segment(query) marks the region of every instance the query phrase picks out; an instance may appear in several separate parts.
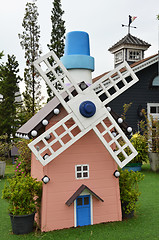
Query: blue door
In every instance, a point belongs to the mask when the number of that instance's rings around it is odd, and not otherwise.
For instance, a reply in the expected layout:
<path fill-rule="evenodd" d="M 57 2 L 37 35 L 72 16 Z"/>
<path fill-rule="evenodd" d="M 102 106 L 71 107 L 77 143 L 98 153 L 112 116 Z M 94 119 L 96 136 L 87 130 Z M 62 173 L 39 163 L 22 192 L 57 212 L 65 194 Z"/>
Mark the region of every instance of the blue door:
<path fill-rule="evenodd" d="M 90 202 L 90 195 L 82 195 L 84 196 L 79 196 L 76 200 L 76 210 L 77 222 L 77 226 L 79 226 L 90 225 L 91 223 L 91 219 Z"/>

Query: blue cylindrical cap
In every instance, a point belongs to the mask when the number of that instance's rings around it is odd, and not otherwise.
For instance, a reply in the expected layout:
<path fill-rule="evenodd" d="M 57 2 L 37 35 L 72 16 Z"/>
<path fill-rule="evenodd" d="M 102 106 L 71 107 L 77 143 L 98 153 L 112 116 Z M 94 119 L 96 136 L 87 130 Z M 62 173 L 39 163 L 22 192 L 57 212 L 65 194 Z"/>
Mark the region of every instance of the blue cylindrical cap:
<path fill-rule="evenodd" d="M 89 34 L 83 31 L 73 31 L 68 33 L 67 33 L 65 42 L 65 46 L 64 55 L 86 55 L 90 56 L 89 38 Z"/>
<path fill-rule="evenodd" d="M 94 58 L 90 56 L 89 36 L 88 33 L 81 31 L 73 31 L 68 33 L 67 32 L 65 44 L 64 56 L 60 58 L 62 62 L 66 68 L 67 69 L 87 69 L 93 71 L 94 71 Z"/>

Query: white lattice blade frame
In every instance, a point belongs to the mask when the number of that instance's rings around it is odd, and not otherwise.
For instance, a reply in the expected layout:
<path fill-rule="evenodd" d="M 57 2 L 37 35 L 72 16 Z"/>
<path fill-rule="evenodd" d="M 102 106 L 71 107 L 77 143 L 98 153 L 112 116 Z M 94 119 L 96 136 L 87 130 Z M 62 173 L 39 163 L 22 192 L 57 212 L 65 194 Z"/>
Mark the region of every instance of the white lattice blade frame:
<path fill-rule="evenodd" d="M 107 110 L 105 108 L 106 112 L 102 117 L 92 124 L 87 128 L 82 130 L 78 135 L 74 137 L 70 132 L 71 130 L 77 126 L 78 126 L 78 121 L 74 115 L 75 114 L 70 114 L 68 115 L 49 129 L 34 140 L 28 145 L 29 147 L 37 158 L 41 163 L 44 167 L 46 165 L 59 155 L 78 140 L 88 132 L 89 132 L 92 128 L 106 148 L 120 167 L 122 168 L 123 167 L 134 158 L 137 154 L 137 152 L 132 145 L 125 135 L 116 122 Z M 103 121 L 106 117 L 108 118 L 111 124 L 109 128 L 105 127 L 105 133 L 108 132 L 110 133 L 112 140 L 108 143 L 103 136 L 99 131 L 96 126 Z M 125 143 L 124 148 L 129 147 L 133 153 L 129 156 L 126 155 L 126 158 L 122 163 L 117 156 L 117 153 L 119 154 L 119 153 L 124 151 L 123 147 L 120 147 L 117 141 L 118 137 L 122 137 Z M 51 149 L 52 143 L 58 141 L 59 141 L 62 147 L 55 152 Z M 53 133 L 56 138 L 52 142 L 48 143 L 45 138 L 48 134 L 50 134 Z M 71 140 L 65 144 L 61 142 L 61 138 L 67 134 L 69 134 L 71 138 Z M 59 136 L 55 133 L 55 130 L 59 128 L 60 126 L 64 126 L 66 131 L 64 132 Z M 42 156 L 40 154 L 44 152 L 44 151 L 49 149 L 51 153 L 51 154 L 45 161 Z M 68 129 L 65 125 L 66 122 L 71 118 L 73 119 L 75 123 L 72 127 Z M 42 140 L 45 145 L 45 147 L 38 151 L 37 150 L 35 145 L 40 142 Z M 114 152 L 110 146 L 110 145 L 115 143 L 118 147 L 119 149 L 116 154 L 116 152 Z M 118 133 L 119 133 L 117 137 L 114 137 L 109 131 L 115 129 L 114 128 L 116 129 Z"/>
<path fill-rule="evenodd" d="M 139 81 L 138 77 L 136 75 L 128 64 L 129 63 L 125 62 L 121 64 L 116 68 L 101 78 L 84 91 L 86 93 L 92 90 L 95 92 L 98 97 L 102 95 L 103 93 L 107 95 L 107 99 L 103 101 L 103 105 L 105 106 L 107 104 L 115 98 L 121 94 L 133 85 L 138 81 Z M 115 92 L 112 95 L 107 91 L 112 88 L 114 88 Z M 122 81 L 123 87 L 121 88 L 119 88 L 117 84 Z M 127 76 L 128 77 L 131 76 L 132 80 L 129 82 L 126 81 Z M 118 76 L 118 77 L 116 80 L 115 77 Z M 111 77 L 114 76 L 113 78 Z"/>
<path fill-rule="evenodd" d="M 53 91 L 56 96 L 69 114 L 64 118 L 33 141 L 28 145 L 32 151 L 42 164 L 44 166 L 47 164 L 69 147 L 89 131 L 93 129 L 104 145 L 117 163 L 121 168 L 134 158 L 138 154 L 123 132 L 108 111 L 104 107 L 104 110 L 102 106 L 104 106 L 126 90 L 138 81 L 138 79 L 132 70 L 126 62 L 125 62 L 90 86 L 85 90 L 83 92 L 72 78 L 66 69 L 60 61 L 53 51 L 36 60 L 34 64 L 40 74 Z M 74 97 L 67 86 L 61 81 L 65 78 L 70 81 L 70 87 L 74 87 L 79 95 L 82 102 L 86 95 L 87 96 L 94 93 L 96 101 L 100 100 L 101 104 L 101 111 L 103 109 L 102 115 L 94 119 L 96 121 L 90 121 L 90 125 L 84 126 L 79 120 L 79 113 L 68 104 L 69 102 L 74 104 L 79 97 Z M 107 117 L 111 123 L 111 129 L 115 128 L 118 132 L 118 136 L 116 138 L 110 133 L 109 128 L 105 127 L 105 132 L 109 132 L 112 139 L 109 143 L 105 139 L 96 126 L 100 122 L 104 125 L 103 120 Z M 71 117 L 74 121 L 75 125 L 79 127 L 80 131 L 75 137 L 71 134 L 70 129 L 67 128 L 65 124 Z M 55 81 L 59 81 L 63 88 L 61 91 L 57 91 L 53 84 L 47 75 L 50 71 L 55 77 Z M 61 126 L 65 127 L 65 132 L 59 136 L 56 134 L 55 130 L 60 127 Z M 61 138 L 66 135 L 67 133 L 72 138 L 65 145 L 62 141 Z M 62 146 L 55 152 L 51 147 L 55 142 L 59 142 Z M 41 155 L 45 150 L 49 150 L 51 154 L 45 161 Z M 37 151 L 35 144 L 42 141 L 45 146 L 41 150 Z M 61 95 L 62 92 L 66 92 L 70 98 L 70 100 L 67 104 L 64 99 Z M 51 133 L 56 137 L 52 141 L 48 143 L 45 137 Z M 120 146 L 116 140 L 121 136 L 126 144 L 124 146 Z M 125 155 L 125 160 L 121 162 L 117 155 L 121 152 Z M 114 142 L 118 147 L 117 153 L 114 152 L 110 146 Z M 130 148 L 132 153 L 128 156 L 124 151 L 126 147 Z M 100 97 L 102 93 L 106 94 L 107 98 L 106 100 L 102 101 Z M 47 69 L 43 70 L 40 64 L 42 63 L 43 61 L 47 67 Z M 47 59 L 51 57 L 56 64 L 50 65 L 49 59 Z M 127 83 L 126 78 L 131 75 L 131 81 Z M 114 88 L 114 94 L 109 93 L 109 89 Z M 123 86 L 119 88 L 118 83 L 122 81 Z M 58 76 L 58 72 L 57 68 L 60 68 L 60 73 Z M 99 93 L 97 92 L 97 88 L 99 89 Z"/>
<path fill-rule="evenodd" d="M 72 133 L 71 135 L 71 129 L 72 131 L 75 127 L 79 127 L 80 125 L 79 121 L 73 113 L 72 113 L 70 114 L 69 114 L 61 120 L 46 131 L 30 143 L 28 145 L 31 150 L 36 157 L 41 163 L 44 167 L 46 165 L 60 154 L 74 143 L 84 135 L 91 129 L 91 125 L 89 128 L 82 130 L 79 128 L 81 131 L 78 135 L 74 137 Z M 53 150 L 51 147 L 54 142 L 57 143 L 55 142 L 59 141 L 62 147 L 55 152 Z M 52 153 L 51 154 L 45 161 L 41 156 L 40 154 L 47 150 L 48 150 Z M 65 123 L 72 118 L 73 119 L 75 123 L 72 127 L 68 128 L 66 127 Z M 52 133 L 57 138 L 53 139 L 49 144 L 45 138 L 48 135 Z M 59 136 L 58 136 L 55 131 L 61 126 L 62 126 L 65 128 L 65 132 L 64 132 Z M 65 136 L 68 133 L 71 139 L 72 140 L 68 141 L 65 145 L 62 141 L 61 138 Z M 35 145 L 39 143 L 41 140 L 46 145 L 42 149 L 38 151 Z"/>
<path fill-rule="evenodd" d="M 120 168 L 122 168 L 129 162 L 138 154 L 136 150 L 131 143 L 124 133 L 118 125 L 114 119 L 108 111 L 107 112 L 107 116 L 111 124 L 109 127 L 105 127 L 103 126 L 105 129 L 104 134 L 108 133 L 109 132 L 109 136 L 111 136 L 112 140 L 108 143 L 103 136 L 96 126 L 97 126 L 98 122 L 93 128 L 94 131 L 97 135 L 106 148 L 114 159 Z M 125 160 L 121 162 L 117 155 L 120 153 L 120 152 L 125 154 L 126 155 L 126 159 Z M 124 146 L 120 146 L 117 140 L 120 138 L 121 136 L 126 144 Z M 115 137 L 110 133 L 110 129 L 111 130 L 113 130 L 115 128 L 119 134 Z M 125 147 L 129 147 L 132 153 L 128 156 L 124 151 Z M 109 146 L 113 144 L 116 144 L 119 149 L 116 152 Z M 103 117 L 100 122 L 101 123 L 107 117 Z M 105 125 L 104 122 L 103 125 Z"/>
<path fill-rule="evenodd" d="M 71 111 L 69 107 L 61 95 L 62 92 L 67 92 L 68 95 L 71 100 L 73 97 L 73 96 L 69 90 L 72 86 L 76 89 L 77 93 L 82 93 L 82 91 L 75 81 L 61 62 L 53 51 L 52 51 L 47 54 L 41 57 L 34 62 L 34 65 L 42 77 L 59 100 L 69 114 Z M 63 88 L 63 90 L 59 91 L 53 86 L 53 81 L 52 83 L 47 75 L 47 74 L 51 72 L 55 77 L 57 82 L 58 81 L 59 81 Z M 54 66 L 51 66 L 48 60 L 50 57 L 57 63 L 53 65 Z M 64 82 L 63 84 L 62 79 L 64 80 L 66 77 L 68 82 L 70 82 L 70 85 L 68 87 Z M 43 70 L 40 64 L 41 64 L 44 63 L 47 68 L 46 70 Z M 58 75 L 56 70 L 59 68 L 61 71 L 59 75 Z"/>

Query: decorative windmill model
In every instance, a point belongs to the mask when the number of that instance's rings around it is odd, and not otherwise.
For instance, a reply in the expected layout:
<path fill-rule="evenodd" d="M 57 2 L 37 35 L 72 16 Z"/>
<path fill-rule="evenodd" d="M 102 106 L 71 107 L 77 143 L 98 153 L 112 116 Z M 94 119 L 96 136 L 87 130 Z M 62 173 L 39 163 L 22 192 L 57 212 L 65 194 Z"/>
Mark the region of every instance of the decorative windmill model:
<path fill-rule="evenodd" d="M 52 50 L 51 52 L 42 57 L 39 58 L 34 64 L 37 70 L 58 99 L 68 114 L 62 119 L 30 143 L 29 147 L 43 166 L 49 163 L 60 154 L 72 145 L 91 130 L 93 130 L 119 166 L 122 168 L 138 154 L 126 136 L 112 116 L 109 111 L 110 109 L 107 104 L 117 97 L 138 81 L 138 79 L 132 70 L 126 62 L 107 74 L 91 85 L 89 86 L 82 80 L 80 84 L 77 83 Z M 41 141 L 43 147 L 40 149 L 36 148 Z M 61 129 L 63 129 L 61 134 L 57 134 L 57 129 Z M 68 121 L 72 121 L 72 127 L 68 126 Z M 60 90 L 55 89 L 57 85 Z M 53 81 L 49 80 L 53 77 Z M 121 154 L 123 159 L 121 162 Z M 76 134 L 73 133 L 75 129 Z M 66 136 L 67 141 L 64 140 Z"/>

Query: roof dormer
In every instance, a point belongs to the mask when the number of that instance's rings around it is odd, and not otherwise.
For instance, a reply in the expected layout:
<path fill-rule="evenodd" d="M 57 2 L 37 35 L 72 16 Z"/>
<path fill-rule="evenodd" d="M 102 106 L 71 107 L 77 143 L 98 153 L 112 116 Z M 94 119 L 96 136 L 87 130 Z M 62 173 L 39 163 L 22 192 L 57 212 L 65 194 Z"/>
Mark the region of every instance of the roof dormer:
<path fill-rule="evenodd" d="M 134 63 L 140 60 L 144 59 L 144 51 L 148 49 L 151 45 L 144 41 L 128 33 L 128 34 L 115 44 L 107 50 L 109 50 L 113 55 L 114 53 L 114 65 L 115 67 L 122 63 L 122 62 L 127 61 L 129 65 L 130 64 Z"/>

